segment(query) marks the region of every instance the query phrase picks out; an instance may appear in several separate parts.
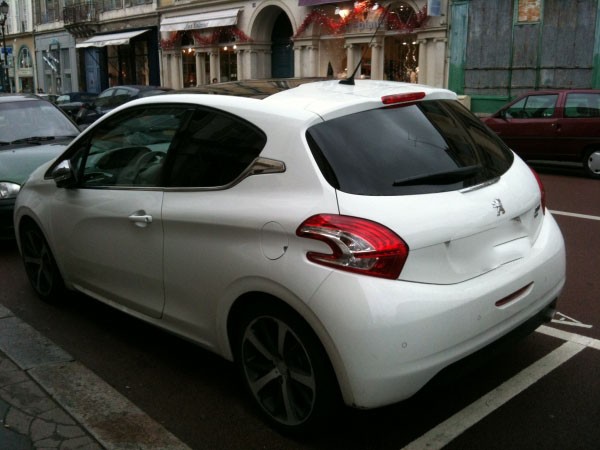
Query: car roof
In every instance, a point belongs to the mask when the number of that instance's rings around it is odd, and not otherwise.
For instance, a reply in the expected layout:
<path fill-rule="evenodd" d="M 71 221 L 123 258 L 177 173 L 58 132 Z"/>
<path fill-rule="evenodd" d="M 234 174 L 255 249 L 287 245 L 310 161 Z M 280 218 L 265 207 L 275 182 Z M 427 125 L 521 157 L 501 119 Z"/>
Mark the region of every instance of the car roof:
<path fill-rule="evenodd" d="M 301 120 L 313 120 L 317 118 L 328 119 L 356 112 L 383 107 L 382 97 L 388 95 L 419 94 L 423 93 L 423 99 L 444 99 L 457 100 L 457 95 L 451 91 L 416 84 L 370 80 L 357 80 L 354 86 L 342 85 L 336 80 L 302 84 L 294 88 L 281 91 L 264 99 L 250 98 L 228 95 L 206 95 L 201 101 L 202 105 L 233 110 L 257 111 L 282 117 L 294 117 Z M 118 108 L 119 110 L 131 106 L 150 103 L 199 103 L 197 94 L 180 92 L 174 93 L 169 92 L 163 95 L 134 100 Z M 416 100 L 412 99 L 410 104 Z"/>
<path fill-rule="evenodd" d="M 35 94 L 25 93 L 0 93 L 0 102 L 30 101 L 33 100 L 40 101 L 46 101 Z"/>
<path fill-rule="evenodd" d="M 540 90 L 535 90 L 527 91 L 522 93 L 517 97 L 521 97 L 531 95 L 557 94 L 558 93 L 591 93 L 600 94 L 600 90 L 596 89 L 542 89 Z"/>
<path fill-rule="evenodd" d="M 338 116 L 373 108 L 383 107 L 383 97 L 396 96 L 394 103 L 400 104 L 422 99 L 426 100 L 441 99 L 458 100 L 457 94 L 448 90 L 410 83 L 376 80 L 362 80 L 355 80 L 354 84 L 342 84 L 337 80 L 333 80 L 304 84 L 294 89 L 283 91 L 266 98 L 265 102 L 284 105 L 288 108 L 295 107 L 307 110 L 329 119 Z"/>

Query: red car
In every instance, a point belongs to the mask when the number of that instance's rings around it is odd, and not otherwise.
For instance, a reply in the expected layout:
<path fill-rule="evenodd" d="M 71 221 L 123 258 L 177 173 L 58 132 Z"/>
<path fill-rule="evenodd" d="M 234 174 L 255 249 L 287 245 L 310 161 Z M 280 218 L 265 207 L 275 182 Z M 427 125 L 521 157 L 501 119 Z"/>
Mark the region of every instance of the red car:
<path fill-rule="evenodd" d="M 537 160 L 571 162 L 581 162 L 586 173 L 593 178 L 600 178 L 600 90 L 546 90 L 530 92 L 523 94 L 491 116 L 482 120 L 518 154 L 525 160 Z"/>

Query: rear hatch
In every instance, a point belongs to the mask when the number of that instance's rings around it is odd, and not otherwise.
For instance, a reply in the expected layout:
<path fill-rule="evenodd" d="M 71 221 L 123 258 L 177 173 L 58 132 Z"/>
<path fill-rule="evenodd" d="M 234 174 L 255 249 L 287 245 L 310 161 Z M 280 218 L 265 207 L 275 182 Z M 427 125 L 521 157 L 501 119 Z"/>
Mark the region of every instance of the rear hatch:
<path fill-rule="evenodd" d="M 440 284 L 458 283 L 527 257 L 538 235 L 543 218 L 539 187 L 529 168 L 474 116 L 455 100 L 428 100 L 406 105 L 369 110 L 344 116 L 315 125 L 307 130 L 307 141 L 324 176 L 337 190 L 340 214 L 367 218 L 385 225 L 397 233 L 409 245 L 409 256 L 399 278 L 409 281 Z"/>

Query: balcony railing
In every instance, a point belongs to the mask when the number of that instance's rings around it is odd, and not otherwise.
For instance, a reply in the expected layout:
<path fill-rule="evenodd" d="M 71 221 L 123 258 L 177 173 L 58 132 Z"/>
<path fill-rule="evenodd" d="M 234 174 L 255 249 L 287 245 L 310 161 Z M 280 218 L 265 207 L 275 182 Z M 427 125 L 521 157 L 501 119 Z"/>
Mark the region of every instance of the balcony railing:
<path fill-rule="evenodd" d="M 65 26 L 83 23 L 96 23 L 100 12 L 96 3 L 89 2 L 66 6 L 63 9 L 63 18 Z"/>

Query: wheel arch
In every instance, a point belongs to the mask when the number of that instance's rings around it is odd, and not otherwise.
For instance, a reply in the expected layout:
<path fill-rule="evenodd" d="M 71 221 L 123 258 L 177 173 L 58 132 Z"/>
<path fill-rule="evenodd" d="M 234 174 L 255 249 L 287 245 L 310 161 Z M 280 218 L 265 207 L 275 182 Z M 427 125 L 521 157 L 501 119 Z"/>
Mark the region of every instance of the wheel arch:
<path fill-rule="evenodd" d="M 301 302 L 293 306 L 288 302 L 277 296 L 265 292 L 254 291 L 241 294 L 232 304 L 228 311 L 226 325 L 227 351 L 232 362 L 234 358 L 233 346 L 237 334 L 240 330 L 237 326 L 244 312 L 259 305 L 276 308 L 283 308 L 294 315 L 305 324 L 317 340 L 328 359 L 327 363 L 332 371 L 341 397 L 346 404 L 353 404 L 353 396 L 348 388 L 347 375 L 345 367 L 333 340 L 325 328 L 309 307 Z"/>
<path fill-rule="evenodd" d="M 598 158 L 594 155 L 594 168 L 590 167 L 589 161 L 592 154 L 600 154 L 600 143 L 597 142 L 586 145 L 582 151 L 581 160 L 585 173 L 590 177 L 596 179 L 600 179 L 600 174 L 597 170 L 597 164 Z"/>
<path fill-rule="evenodd" d="M 22 255 L 21 230 L 26 226 L 33 226 L 37 228 L 43 236 L 47 244 L 50 248 L 51 253 L 64 283 L 67 289 L 71 290 L 72 288 L 68 280 L 65 276 L 65 272 L 63 269 L 61 261 L 56 257 L 57 253 L 54 247 L 52 240 L 48 238 L 48 234 L 38 220 L 35 215 L 26 211 L 15 216 L 15 237 L 19 251 Z"/>

